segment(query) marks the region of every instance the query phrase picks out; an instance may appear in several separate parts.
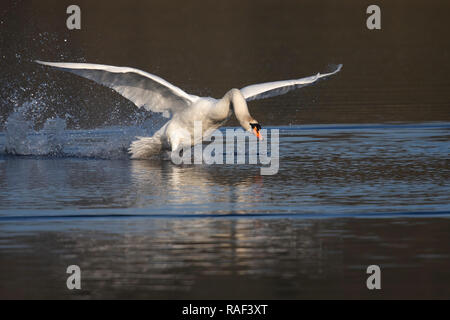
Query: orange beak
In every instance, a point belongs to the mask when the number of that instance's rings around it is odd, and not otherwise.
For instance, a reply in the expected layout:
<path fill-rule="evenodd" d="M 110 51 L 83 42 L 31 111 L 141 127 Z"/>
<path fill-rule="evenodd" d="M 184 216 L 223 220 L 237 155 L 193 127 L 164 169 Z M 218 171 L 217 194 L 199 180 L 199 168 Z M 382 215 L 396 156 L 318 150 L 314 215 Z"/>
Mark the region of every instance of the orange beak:
<path fill-rule="evenodd" d="M 253 127 L 253 131 L 256 137 L 260 140 L 264 139 L 263 138 L 259 130 L 255 127 L 254 129 Z"/>

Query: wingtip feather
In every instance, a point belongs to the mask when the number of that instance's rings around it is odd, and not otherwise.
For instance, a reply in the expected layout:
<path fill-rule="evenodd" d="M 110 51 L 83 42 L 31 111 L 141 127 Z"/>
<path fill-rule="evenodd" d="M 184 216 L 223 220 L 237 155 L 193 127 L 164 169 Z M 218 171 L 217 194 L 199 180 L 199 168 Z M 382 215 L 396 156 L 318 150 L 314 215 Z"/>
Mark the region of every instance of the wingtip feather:
<path fill-rule="evenodd" d="M 39 60 L 34 60 L 34 62 L 39 64 L 44 65 L 53 66 L 53 63 Z"/>

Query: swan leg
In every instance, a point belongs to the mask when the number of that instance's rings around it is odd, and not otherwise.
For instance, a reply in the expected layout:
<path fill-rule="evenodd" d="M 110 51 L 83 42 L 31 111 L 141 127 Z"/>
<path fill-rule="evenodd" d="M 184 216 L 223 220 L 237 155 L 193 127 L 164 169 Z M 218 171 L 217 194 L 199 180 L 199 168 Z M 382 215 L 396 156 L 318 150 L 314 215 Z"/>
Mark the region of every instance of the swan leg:
<path fill-rule="evenodd" d="M 187 144 L 182 141 L 185 140 L 181 137 L 174 137 L 176 138 L 171 140 L 171 150 L 169 154 L 170 155 L 170 159 L 173 163 L 178 165 L 190 160 L 190 155 L 189 148 Z"/>
<path fill-rule="evenodd" d="M 182 154 L 180 156 L 180 149 L 178 141 L 177 140 L 179 139 L 174 139 L 172 140 L 171 141 L 171 145 L 170 158 L 171 160 L 177 158 L 179 158 Z M 174 141 L 175 140 L 177 141 Z M 181 151 L 182 153 L 182 150 Z"/>

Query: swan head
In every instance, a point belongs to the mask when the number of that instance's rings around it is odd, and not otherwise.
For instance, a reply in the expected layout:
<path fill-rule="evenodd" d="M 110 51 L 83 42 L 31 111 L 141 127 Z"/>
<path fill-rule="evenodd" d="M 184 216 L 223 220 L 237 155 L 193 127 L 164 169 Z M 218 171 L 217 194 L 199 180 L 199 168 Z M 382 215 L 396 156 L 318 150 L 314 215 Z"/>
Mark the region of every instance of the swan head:
<path fill-rule="evenodd" d="M 259 121 L 254 120 L 250 122 L 249 121 L 250 128 L 246 130 L 249 131 L 250 131 L 260 140 L 262 140 L 263 139 L 261 133 L 261 125 L 257 122 Z"/>

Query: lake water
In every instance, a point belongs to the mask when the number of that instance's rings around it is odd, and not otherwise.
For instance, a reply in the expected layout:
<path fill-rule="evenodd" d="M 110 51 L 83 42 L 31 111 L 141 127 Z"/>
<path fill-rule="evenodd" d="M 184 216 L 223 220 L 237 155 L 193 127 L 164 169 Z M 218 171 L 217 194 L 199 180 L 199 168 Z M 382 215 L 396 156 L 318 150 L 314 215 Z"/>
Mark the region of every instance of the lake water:
<path fill-rule="evenodd" d="M 171 0 L 138 1 L 76 0 L 81 9 L 81 30 L 66 29 L 67 7 L 73 2 L 49 0 L 33 1 L 1 0 L 0 11 L 0 298 L 292 298 L 450 298 L 450 42 L 447 37 L 450 2 L 437 0 L 377 1 L 381 9 L 381 30 L 368 30 L 366 24 L 368 3 L 357 0 L 278 0 L 175 1 Z M 159 76 L 192 94 L 220 98 L 230 89 L 263 82 L 299 78 L 329 71 L 332 65 L 343 64 L 342 70 L 333 77 L 278 97 L 249 102 L 249 110 L 265 129 L 280 129 L 278 174 L 262 177 L 259 165 L 175 165 L 165 160 L 131 161 L 125 151 L 134 137 L 150 135 L 162 122 L 156 115 L 139 109 L 114 91 L 73 75 L 35 64 L 33 60 L 95 63 L 134 67 Z M 82 291 L 66 289 L 67 266 L 75 264 L 82 269 Z M 381 269 L 382 290 L 367 290 L 367 266 L 378 265 Z M 234 117 L 226 126 L 238 126 Z"/>
<path fill-rule="evenodd" d="M 417 123 L 388 125 L 314 125 L 280 127 L 280 157 L 278 175 L 261 176 L 258 165 L 176 165 L 164 160 L 129 160 L 123 148 L 129 136 L 140 128 L 115 128 L 85 131 L 65 130 L 60 132 L 59 155 L 53 156 L 41 154 L 50 149 L 48 133 L 33 132 L 26 136 L 36 155 L 24 156 L 0 155 L 0 280 L 2 297 L 181 298 L 337 298 L 376 297 L 449 297 L 450 222 L 449 143 L 450 123 Z M 383 294 L 366 289 L 366 267 L 372 264 L 380 265 L 383 275 Z M 67 290 L 65 268 L 73 263 L 82 267 L 82 290 L 76 293 Z M 4 149 L 7 137 L 0 133 L 0 149 Z"/>

